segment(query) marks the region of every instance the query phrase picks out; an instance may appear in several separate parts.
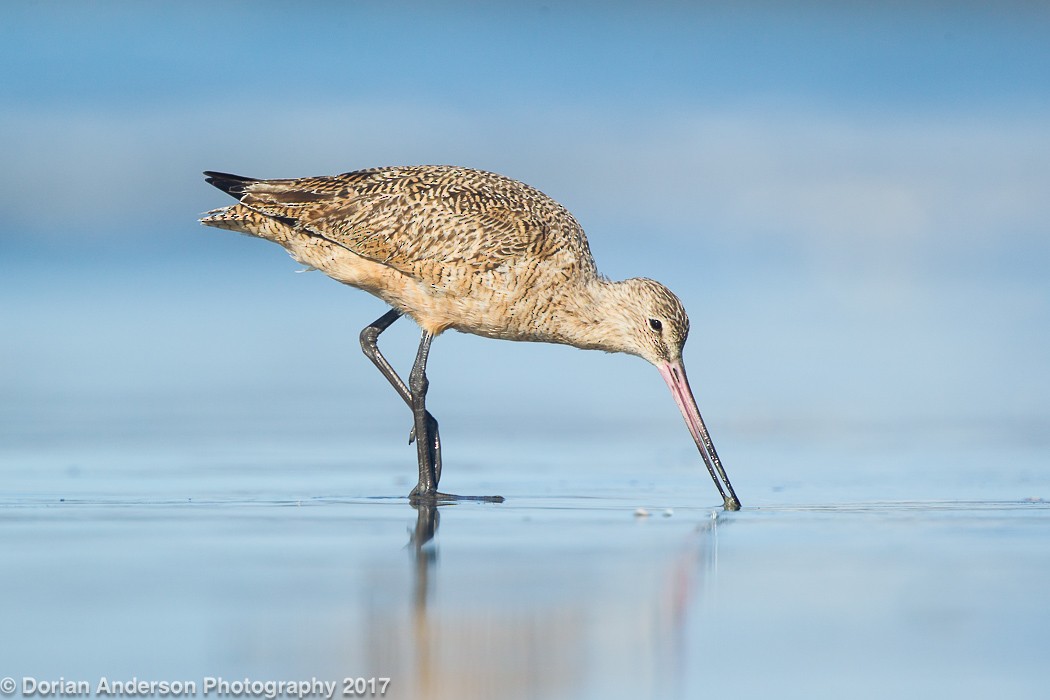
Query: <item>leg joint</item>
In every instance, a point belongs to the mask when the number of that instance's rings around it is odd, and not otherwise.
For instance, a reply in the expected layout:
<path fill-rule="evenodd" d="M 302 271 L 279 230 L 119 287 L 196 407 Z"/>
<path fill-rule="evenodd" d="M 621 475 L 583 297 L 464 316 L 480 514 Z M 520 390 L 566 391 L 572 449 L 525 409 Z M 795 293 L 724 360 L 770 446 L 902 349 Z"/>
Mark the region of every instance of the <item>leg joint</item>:
<path fill-rule="evenodd" d="M 359 336 L 360 341 L 363 352 L 370 358 L 374 359 L 378 352 L 377 348 L 378 336 L 402 315 L 398 309 L 392 309 L 371 324 L 362 329 Z"/>
<path fill-rule="evenodd" d="M 429 381 L 426 376 L 424 368 L 419 366 L 414 366 L 409 376 L 409 387 L 413 395 L 421 397 L 426 395 L 429 385 Z"/>
<path fill-rule="evenodd" d="M 372 357 L 377 346 L 378 337 L 380 333 L 380 329 L 370 324 L 362 330 L 359 337 L 362 350 L 366 356 Z"/>

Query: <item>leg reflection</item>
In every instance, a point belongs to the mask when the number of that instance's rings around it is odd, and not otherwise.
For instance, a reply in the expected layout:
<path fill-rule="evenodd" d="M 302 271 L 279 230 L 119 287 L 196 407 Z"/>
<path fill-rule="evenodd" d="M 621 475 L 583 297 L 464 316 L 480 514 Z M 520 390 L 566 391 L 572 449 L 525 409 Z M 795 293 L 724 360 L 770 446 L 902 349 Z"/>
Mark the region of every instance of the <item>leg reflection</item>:
<path fill-rule="evenodd" d="M 429 595 L 430 586 L 429 579 L 429 569 L 431 565 L 436 563 L 437 557 L 436 543 L 433 543 L 440 521 L 438 506 L 426 503 L 416 503 L 411 506 L 417 513 L 417 519 L 415 528 L 410 537 L 408 547 L 413 551 L 415 568 L 414 587 L 414 610 L 416 617 L 425 616 L 427 599 Z"/>
<path fill-rule="evenodd" d="M 411 505 L 417 513 L 416 526 L 410 537 L 408 548 L 412 550 L 414 558 L 413 603 L 412 607 L 413 635 L 416 654 L 416 688 L 428 689 L 435 686 L 435 660 L 432 656 L 434 632 L 431 628 L 427 614 L 427 604 L 431 590 L 430 569 L 437 561 L 437 552 L 434 540 L 440 520 L 438 506 L 432 503 L 418 502 Z"/>

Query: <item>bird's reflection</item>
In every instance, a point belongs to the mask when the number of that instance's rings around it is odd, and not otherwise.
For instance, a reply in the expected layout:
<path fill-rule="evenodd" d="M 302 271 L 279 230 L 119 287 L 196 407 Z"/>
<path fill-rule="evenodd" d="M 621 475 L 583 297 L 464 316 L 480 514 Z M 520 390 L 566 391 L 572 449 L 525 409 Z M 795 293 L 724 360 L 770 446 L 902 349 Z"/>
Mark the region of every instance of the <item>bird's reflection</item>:
<path fill-rule="evenodd" d="M 416 679 L 419 688 L 426 689 L 434 685 L 434 661 L 432 657 L 432 632 L 427 615 L 427 604 L 430 593 L 430 568 L 437 563 L 437 549 L 434 540 L 440 521 L 438 506 L 433 504 L 412 504 L 417 513 L 416 526 L 410 537 L 408 548 L 413 552 L 414 562 L 412 619 L 413 635 L 416 651 Z"/>
<path fill-rule="evenodd" d="M 472 533 L 495 547 L 482 556 L 475 547 L 465 547 L 459 529 L 444 562 L 439 545 L 440 508 L 456 508 L 444 515 L 458 519 L 460 506 L 414 504 L 416 519 L 406 546 L 411 573 L 403 588 L 390 579 L 378 595 L 388 603 L 377 610 L 367 637 L 375 665 L 393 678 L 389 697 L 468 698 L 528 698 L 582 694 L 631 669 L 626 687 L 637 686 L 639 692 L 658 692 L 660 697 L 680 697 L 699 659 L 689 659 L 699 603 L 712 592 L 711 579 L 717 566 L 716 536 L 720 517 L 703 518 L 684 538 L 668 544 L 664 554 L 637 560 L 597 543 L 587 558 L 553 543 L 537 547 L 518 539 L 523 530 L 540 539 L 551 521 L 540 513 L 539 524 L 514 525 L 504 532 L 515 537 L 513 555 L 506 554 L 498 545 L 499 530 Z M 398 604 L 393 594 L 398 587 L 409 595 Z M 655 522 L 638 522 L 637 527 L 658 527 Z"/>
<path fill-rule="evenodd" d="M 434 539 L 440 522 L 440 516 L 437 505 L 432 504 L 412 504 L 412 508 L 417 512 L 417 520 L 415 528 L 410 537 L 409 545 L 418 553 L 424 551 L 424 546 Z"/>
<path fill-rule="evenodd" d="M 414 610 L 417 616 L 425 613 L 430 584 L 429 574 L 430 567 L 437 561 L 437 549 L 434 540 L 440 521 L 440 514 L 437 506 L 432 504 L 412 504 L 413 509 L 418 513 L 415 528 L 411 534 L 407 548 L 413 552 L 415 569 L 414 582 Z"/>

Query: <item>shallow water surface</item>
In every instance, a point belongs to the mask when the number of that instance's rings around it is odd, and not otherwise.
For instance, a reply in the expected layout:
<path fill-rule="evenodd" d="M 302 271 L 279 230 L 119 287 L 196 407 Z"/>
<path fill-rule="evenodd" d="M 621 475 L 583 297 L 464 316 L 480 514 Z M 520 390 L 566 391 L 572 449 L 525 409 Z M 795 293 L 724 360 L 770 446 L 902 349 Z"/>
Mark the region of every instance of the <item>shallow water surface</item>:
<path fill-rule="evenodd" d="M 707 506 L 716 496 L 702 471 L 668 469 L 663 482 L 635 480 L 621 462 L 610 456 L 604 475 L 592 465 L 558 479 L 543 470 L 450 470 L 446 479 L 470 494 L 503 489 L 507 502 L 413 509 L 388 465 L 341 470 L 312 461 L 259 468 L 214 464 L 181 469 L 175 463 L 150 475 L 130 464 L 73 469 L 20 471 L 8 462 L 9 490 L 0 503 L 4 600 L 3 675 L 44 679 L 142 679 L 203 682 L 206 677 L 259 681 L 390 677 L 387 698 L 690 698 L 729 694 L 745 697 L 1040 697 L 1050 632 L 1046 588 L 1050 579 L 1050 504 L 1039 500 L 808 502 L 754 498 L 738 513 Z M 745 477 L 738 487 L 743 497 L 752 487 Z"/>

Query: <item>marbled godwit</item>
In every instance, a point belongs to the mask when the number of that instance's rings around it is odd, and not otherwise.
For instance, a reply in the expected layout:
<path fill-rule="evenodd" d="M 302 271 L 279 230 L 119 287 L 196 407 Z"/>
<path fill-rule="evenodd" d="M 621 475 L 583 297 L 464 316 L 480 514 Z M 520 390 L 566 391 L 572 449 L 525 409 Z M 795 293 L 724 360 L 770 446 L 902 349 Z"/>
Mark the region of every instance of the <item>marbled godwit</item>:
<path fill-rule="evenodd" d="M 368 169 L 329 177 L 264 180 L 206 171 L 206 181 L 239 200 L 238 204 L 208 212 L 200 222 L 278 242 L 299 262 L 380 298 L 393 308 L 361 332 L 362 349 L 413 411 L 419 479 L 409 498 L 416 503 L 462 498 L 438 492 L 441 464 L 439 425 L 424 405 L 428 386 L 425 368 L 433 337 L 448 329 L 499 339 L 562 343 L 581 348 L 635 354 L 655 365 L 667 383 L 727 509 L 739 509 L 739 502 L 717 455 L 692 394 L 681 358 L 689 324 L 683 305 L 671 291 L 651 279 L 636 278 L 614 283 L 599 275 L 582 228 L 564 207 L 530 186 L 493 173 L 449 166 L 411 166 Z M 378 350 L 378 335 L 405 313 L 423 328 L 417 355 L 407 385 Z"/>

